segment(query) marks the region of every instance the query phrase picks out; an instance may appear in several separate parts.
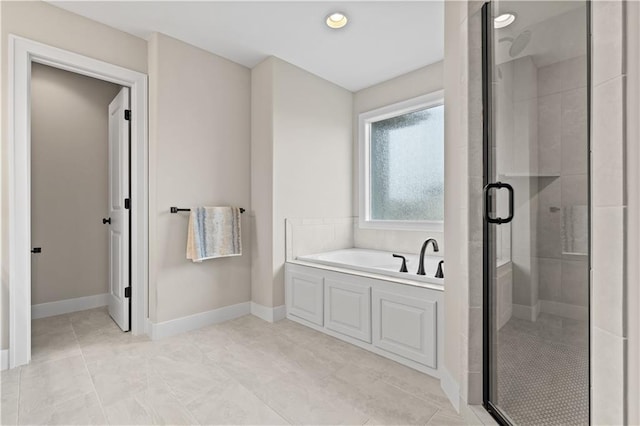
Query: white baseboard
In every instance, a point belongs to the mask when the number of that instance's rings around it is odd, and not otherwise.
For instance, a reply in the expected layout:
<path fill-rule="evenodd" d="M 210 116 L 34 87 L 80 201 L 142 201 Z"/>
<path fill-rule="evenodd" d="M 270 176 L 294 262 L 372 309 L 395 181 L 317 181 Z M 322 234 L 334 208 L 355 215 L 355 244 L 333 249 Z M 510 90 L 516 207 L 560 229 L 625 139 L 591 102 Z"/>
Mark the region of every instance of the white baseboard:
<path fill-rule="evenodd" d="M 458 413 L 460 412 L 460 399 L 459 386 L 458 384 L 451 375 L 446 368 L 442 367 L 441 372 L 441 387 L 445 394 L 448 398 L 451 403 Z"/>
<path fill-rule="evenodd" d="M 496 421 L 482 405 L 461 405 L 461 409 L 459 413 L 466 421 L 470 425 L 499 425 Z"/>
<path fill-rule="evenodd" d="M 100 307 L 108 305 L 108 293 L 95 295 L 39 304 L 31 306 L 31 319 L 39 319 L 74 312 Z"/>
<path fill-rule="evenodd" d="M 194 330 L 207 326 L 237 318 L 251 313 L 251 302 L 244 302 L 237 304 L 228 306 L 176 319 L 158 323 L 148 322 L 148 335 L 152 340 L 156 340 L 176 335 L 182 333 Z"/>
<path fill-rule="evenodd" d="M 9 351 L 8 349 L 4 349 L 0 351 L 0 370 L 7 370 L 9 367 L 9 359 L 8 357 Z"/>
<path fill-rule="evenodd" d="M 286 314 L 286 306 L 284 305 L 278 306 L 273 308 L 258 304 L 254 302 L 251 302 L 251 314 L 266 321 L 271 323 L 279 321 L 285 318 Z"/>
<path fill-rule="evenodd" d="M 514 304 L 512 304 L 512 316 L 521 319 L 527 320 L 533 322 L 537 320 L 540 310 L 540 301 L 533 306 Z"/>
<path fill-rule="evenodd" d="M 578 320 L 588 320 L 588 311 L 586 307 L 568 304 L 559 302 L 544 300 L 540 300 L 540 312 L 551 314 L 567 318 Z"/>

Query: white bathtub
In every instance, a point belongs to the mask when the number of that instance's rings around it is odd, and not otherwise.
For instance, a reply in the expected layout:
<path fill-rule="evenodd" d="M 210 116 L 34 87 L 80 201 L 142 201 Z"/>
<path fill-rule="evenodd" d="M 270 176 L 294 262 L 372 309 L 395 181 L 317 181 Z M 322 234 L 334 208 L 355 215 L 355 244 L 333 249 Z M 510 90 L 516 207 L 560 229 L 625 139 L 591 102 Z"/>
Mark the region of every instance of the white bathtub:
<path fill-rule="evenodd" d="M 393 252 L 355 248 L 351 248 L 316 254 L 300 256 L 296 257 L 298 261 L 313 263 L 343 269 L 353 270 L 380 275 L 384 275 L 410 281 L 440 285 L 444 285 L 444 279 L 435 277 L 439 261 L 444 259 L 438 256 L 426 255 L 424 266 L 426 275 L 416 275 L 420 257 L 416 254 L 396 253 L 406 257 L 408 273 L 399 272 L 403 259 L 393 257 Z M 446 278 L 446 268 L 443 268 L 445 272 Z"/>
<path fill-rule="evenodd" d="M 426 258 L 426 276 L 417 276 L 418 256 L 410 254 L 408 266 L 410 273 L 400 273 L 401 259 L 393 258 L 390 252 L 359 249 L 345 249 L 325 253 L 303 256 L 287 261 L 285 265 L 285 297 L 287 318 L 385 357 L 422 372 L 439 378 L 443 357 L 444 325 L 444 280 L 434 278 L 439 257 L 430 256 Z"/>

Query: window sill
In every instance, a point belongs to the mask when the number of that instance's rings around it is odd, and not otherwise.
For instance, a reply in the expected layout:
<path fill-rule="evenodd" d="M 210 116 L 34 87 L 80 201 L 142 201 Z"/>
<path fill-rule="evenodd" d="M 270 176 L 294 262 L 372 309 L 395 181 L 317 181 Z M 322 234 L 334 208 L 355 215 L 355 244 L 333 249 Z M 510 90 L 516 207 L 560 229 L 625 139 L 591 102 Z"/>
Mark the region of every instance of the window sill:
<path fill-rule="evenodd" d="M 381 230 L 406 231 L 439 232 L 444 232 L 444 221 L 393 221 L 371 220 L 365 220 L 363 219 L 359 221 L 359 228 L 362 229 Z"/>

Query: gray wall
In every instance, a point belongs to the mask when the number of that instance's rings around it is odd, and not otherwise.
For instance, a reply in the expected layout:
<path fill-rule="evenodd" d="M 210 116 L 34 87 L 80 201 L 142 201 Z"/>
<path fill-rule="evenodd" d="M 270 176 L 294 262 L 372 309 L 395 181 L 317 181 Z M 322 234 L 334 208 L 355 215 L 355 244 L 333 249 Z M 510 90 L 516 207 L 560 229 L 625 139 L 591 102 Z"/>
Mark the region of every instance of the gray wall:
<path fill-rule="evenodd" d="M 263 182 L 252 188 L 252 204 L 256 213 L 255 238 L 260 246 L 253 259 L 253 301 L 270 307 L 284 305 L 285 218 L 328 218 L 352 216 L 351 193 L 352 169 L 352 93 L 330 82 L 275 57 L 271 57 L 253 69 L 252 104 L 252 182 Z M 258 215 L 272 215 L 271 223 Z"/>
<path fill-rule="evenodd" d="M 150 213 L 149 222 L 150 248 L 149 317 L 152 322 L 161 322 L 251 300 L 251 232 L 248 214 L 242 214 L 242 232 L 243 256 L 224 258 L 195 263 L 186 259 L 186 241 L 188 214 L 170 214 L 170 206 L 188 207 L 203 205 L 229 205 L 243 207 L 250 212 L 250 114 L 251 78 L 249 69 L 223 58 L 167 36 L 155 33 L 149 40 L 150 121 Z"/>
<path fill-rule="evenodd" d="M 31 87 L 32 115 L 31 119 L 32 143 L 31 149 L 32 205 L 32 246 L 43 247 L 43 253 L 32 258 L 32 304 L 37 304 L 99 294 L 108 293 L 108 238 L 107 227 L 101 223 L 101 218 L 108 215 L 107 197 L 108 161 L 108 105 L 120 90 L 120 86 L 39 64 L 33 64 Z"/>
<path fill-rule="evenodd" d="M 251 282 L 252 287 L 251 296 L 253 302 L 265 306 L 274 306 L 273 295 L 273 216 L 273 130 L 274 122 L 273 118 L 274 104 L 273 100 L 274 86 L 273 82 L 274 68 L 274 58 L 269 58 L 259 64 L 251 70 L 251 89 L 252 93 L 251 106 L 251 202 L 252 239 L 254 243 L 252 247 Z"/>

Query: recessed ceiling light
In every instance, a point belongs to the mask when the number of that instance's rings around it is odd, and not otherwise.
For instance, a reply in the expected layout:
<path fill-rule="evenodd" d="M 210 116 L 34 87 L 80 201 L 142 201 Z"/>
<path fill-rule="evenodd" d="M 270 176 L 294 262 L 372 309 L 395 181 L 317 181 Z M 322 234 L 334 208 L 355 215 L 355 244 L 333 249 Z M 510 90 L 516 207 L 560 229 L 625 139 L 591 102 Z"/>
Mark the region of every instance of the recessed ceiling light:
<path fill-rule="evenodd" d="M 516 16 L 515 13 L 504 13 L 494 18 L 494 28 L 498 29 L 507 27 L 507 26 L 511 24 L 516 20 Z"/>
<path fill-rule="evenodd" d="M 342 28 L 347 25 L 348 19 L 344 13 L 338 12 L 334 12 L 327 16 L 326 21 L 327 26 L 333 29 L 338 29 Z"/>

